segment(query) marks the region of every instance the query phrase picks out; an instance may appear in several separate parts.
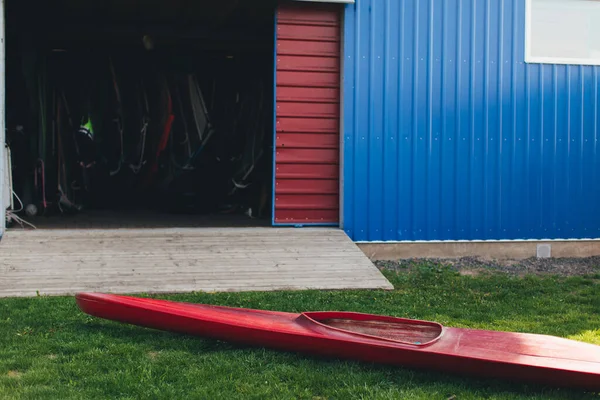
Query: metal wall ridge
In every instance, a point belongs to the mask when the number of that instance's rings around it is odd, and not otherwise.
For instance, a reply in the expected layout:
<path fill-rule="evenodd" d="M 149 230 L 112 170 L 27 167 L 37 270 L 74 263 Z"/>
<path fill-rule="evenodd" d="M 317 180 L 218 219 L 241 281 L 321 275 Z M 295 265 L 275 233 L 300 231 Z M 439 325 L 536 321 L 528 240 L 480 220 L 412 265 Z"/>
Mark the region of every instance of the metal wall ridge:
<path fill-rule="evenodd" d="M 344 120 L 343 143 L 344 229 L 354 241 L 401 241 L 590 238 L 600 238 L 600 197 L 598 145 L 599 68 L 590 66 L 525 64 L 525 0 L 424 0 L 362 0 L 346 7 L 344 29 Z"/>

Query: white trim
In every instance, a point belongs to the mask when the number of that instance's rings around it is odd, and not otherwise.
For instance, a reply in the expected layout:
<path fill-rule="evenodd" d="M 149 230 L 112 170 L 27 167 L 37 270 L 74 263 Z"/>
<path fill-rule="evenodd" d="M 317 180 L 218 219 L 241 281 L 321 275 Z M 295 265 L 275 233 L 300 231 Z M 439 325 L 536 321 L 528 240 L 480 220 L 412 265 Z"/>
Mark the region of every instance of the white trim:
<path fill-rule="evenodd" d="M 5 159 L 4 161 L 5 153 L 5 116 L 6 112 L 5 99 L 5 21 L 5 1 L 2 0 L 0 4 L 0 180 L 0 208 L 1 212 L 0 235 L 1 239 L 5 231 L 6 221 L 6 208 L 8 205 L 4 204 L 4 191 L 9 189 L 5 187 L 4 177 Z"/>
<path fill-rule="evenodd" d="M 466 243 L 536 243 L 549 242 L 553 243 L 558 242 L 596 242 L 600 241 L 600 238 L 591 238 L 573 239 L 565 238 L 563 239 L 507 239 L 485 240 L 433 240 L 429 241 L 425 240 L 416 240 L 412 241 L 408 240 L 404 241 L 353 241 L 357 244 L 443 244 Z"/>
<path fill-rule="evenodd" d="M 600 66 L 600 57 L 596 60 L 586 59 L 576 59 L 545 57 L 533 57 L 527 52 L 525 59 L 526 63 L 551 64 L 569 65 L 586 66 Z"/>
<path fill-rule="evenodd" d="M 562 57 L 535 57 L 531 55 L 531 29 L 532 7 L 532 2 L 536 0 L 526 0 L 525 17 L 525 61 L 526 63 L 545 64 L 575 65 L 580 66 L 600 66 L 600 57 L 596 59 L 564 58 Z"/>
<path fill-rule="evenodd" d="M 531 14 L 532 0 L 526 0 L 525 19 L 525 63 L 535 63 L 534 59 L 530 56 L 531 52 Z"/>
<path fill-rule="evenodd" d="M 340 86 L 339 93 L 339 131 L 339 166 L 338 170 L 339 188 L 338 200 L 339 208 L 339 229 L 344 229 L 344 157 L 344 125 L 344 106 L 345 82 L 344 78 L 345 58 L 345 21 L 346 7 L 342 7 L 340 11 L 341 16 L 340 31 L 340 39 L 339 56 L 340 60 L 339 81 Z"/>

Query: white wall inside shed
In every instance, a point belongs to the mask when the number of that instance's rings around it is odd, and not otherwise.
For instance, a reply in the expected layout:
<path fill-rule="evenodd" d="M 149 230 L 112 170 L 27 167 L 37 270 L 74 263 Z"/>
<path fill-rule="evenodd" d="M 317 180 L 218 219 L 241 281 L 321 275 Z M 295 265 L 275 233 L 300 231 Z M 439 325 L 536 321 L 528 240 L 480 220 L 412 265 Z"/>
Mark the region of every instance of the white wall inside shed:
<path fill-rule="evenodd" d="M 5 169 L 7 160 L 6 161 L 5 142 L 5 22 L 5 15 L 4 0 L 0 4 L 0 177 L 5 177 L 6 175 Z M 6 191 L 9 197 L 11 194 L 7 187 L 7 179 L 2 179 L 0 182 L 0 209 L 3 215 L 10 201 L 6 201 Z M 0 240 L 2 237 L 5 229 L 4 214 L 0 226 Z"/>

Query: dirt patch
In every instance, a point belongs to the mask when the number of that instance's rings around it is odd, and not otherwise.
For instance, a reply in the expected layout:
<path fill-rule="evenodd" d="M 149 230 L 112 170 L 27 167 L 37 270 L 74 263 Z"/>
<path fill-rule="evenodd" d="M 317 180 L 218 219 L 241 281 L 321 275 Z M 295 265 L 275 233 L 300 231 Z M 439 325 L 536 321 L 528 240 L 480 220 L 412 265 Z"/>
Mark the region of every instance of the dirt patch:
<path fill-rule="evenodd" d="M 148 355 L 150 359 L 154 360 L 159 356 L 159 352 L 151 351 L 147 353 L 149 354 Z"/>
<path fill-rule="evenodd" d="M 14 379 L 20 378 L 23 374 L 22 372 L 11 370 L 12 371 L 8 371 L 7 376 L 11 378 L 16 378 Z"/>
<path fill-rule="evenodd" d="M 580 258 L 532 258 L 521 260 L 487 260 L 475 257 L 466 257 L 455 259 L 405 259 L 394 261 L 376 261 L 375 264 L 382 269 L 401 271 L 408 271 L 416 265 L 430 264 L 447 266 L 457 271 L 462 275 L 475 276 L 491 272 L 499 272 L 514 275 L 541 274 L 567 276 L 579 276 L 600 275 L 600 256 Z"/>

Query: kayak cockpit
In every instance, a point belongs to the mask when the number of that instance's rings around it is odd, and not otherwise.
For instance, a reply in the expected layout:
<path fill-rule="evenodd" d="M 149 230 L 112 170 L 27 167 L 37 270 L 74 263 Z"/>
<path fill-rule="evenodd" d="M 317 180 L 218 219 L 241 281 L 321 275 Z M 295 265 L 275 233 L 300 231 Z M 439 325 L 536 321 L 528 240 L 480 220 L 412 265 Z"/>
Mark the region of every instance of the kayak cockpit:
<path fill-rule="evenodd" d="M 313 329 L 331 334 L 335 332 L 368 338 L 417 346 L 425 346 L 436 342 L 441 336 L 443 332 L 443 325 L 434 322 L 415 320 L 349 312 L 306 312 L 300 317 L 313 325 Z"/>

